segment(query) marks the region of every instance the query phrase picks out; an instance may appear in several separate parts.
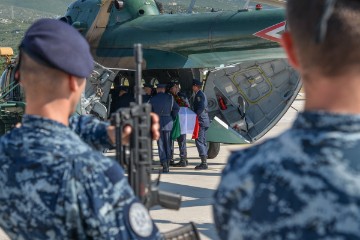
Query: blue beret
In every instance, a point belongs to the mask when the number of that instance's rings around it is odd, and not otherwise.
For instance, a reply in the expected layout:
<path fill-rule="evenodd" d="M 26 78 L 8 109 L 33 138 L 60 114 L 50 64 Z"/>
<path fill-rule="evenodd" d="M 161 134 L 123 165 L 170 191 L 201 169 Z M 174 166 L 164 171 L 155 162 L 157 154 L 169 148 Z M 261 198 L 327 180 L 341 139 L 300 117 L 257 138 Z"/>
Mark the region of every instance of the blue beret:
<path fill-rule="evenodd" d="M 148 83 L 144 83 L 143 86 L 143 87 L 154 88 L 154 86 Z"/>
<path fill-rule="evenodd" d="M 196 79 L 193 79 L 192 85 L 201 86 L 204 84 L 200 81 Z"/>
<path fill-rule="evenodd" d="M 29 55 L 34 60 L 41 64 L 57 69 L 74 76 L 81 77 L 88 77 L 92 71 L 94 66 L 93 59 L 91 55 L 89 45 L 83 36 L 73 27 L 62 21 L 54 19 L 42 19 L 35 22 L 27 31 L 19 47 L 23 51 Z"/>
<path fill-rule="evenodd" d="M 157 84 L 157 88 L 166 88 L 167 84 L 159 84 L 161 83 Z"/>
<path fill-rule="evenodd" d="M 167 84 L 167 88 L 169 88 L 169 89 L 176 85 L 174 82 L 170 82 Z"/>
<path fill-rule="evenodd" d="M 128 92 L 129 91 L 129 87 L 127 86 L 120 86 L 116 89 L 119 91 L 124 91 Z"/>

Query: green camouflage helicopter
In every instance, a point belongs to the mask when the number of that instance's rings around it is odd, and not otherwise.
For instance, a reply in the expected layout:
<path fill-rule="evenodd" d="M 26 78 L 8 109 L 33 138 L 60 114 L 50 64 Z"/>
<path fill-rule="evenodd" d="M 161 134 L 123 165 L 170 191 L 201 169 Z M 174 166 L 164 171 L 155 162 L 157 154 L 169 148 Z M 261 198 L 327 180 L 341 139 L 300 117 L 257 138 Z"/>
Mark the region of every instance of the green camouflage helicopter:
<path fill-rule="evenodd" d="M 190 2 L 188 13 L 164 13 L 159 4 L 153 0 L 78 0 L 69 6 L 67 12 L 61 19 L 79 30 L 89 42 L 93 56 L 96 62 L 93 74 L 88 78 L 86 90 L 83 96 L 79 110 L 79 114 L 93 114 L 105 120 L 109 115 L 110 90 L 113 83 L 122 84 L 127 80 L 130 87 L 134 86 L 134 66 L 133 47 L 134 43 L 142 43 L 144 56 L 143 73 L 144 81 L 148 83 L 166 83 L 175 78 L 179 80 L 183 91 L 190 96 L 192 79 L 196 77 L 204 81 L 204 91 L 208 98 L 209 115 L 212 120 L 207 136 L 209 144 L 209 158 L 214 158 L 219 153 L 220 143 L 251 143 L 259 139 L 277 123 L 290 107 L 301 87 L 300 76 L 288 64 L 279 43 L 281 34 L 285 29 L 286 25 L 284 8 L 256 10 L 248 7 L 249 0 L 235 11 L 213 11 L 198 13 L 191 13 L 195 0 Z M 11 72 L 10 66 L 7 72 Z M 8 73 L 4 77 L 12 75 Z"/>

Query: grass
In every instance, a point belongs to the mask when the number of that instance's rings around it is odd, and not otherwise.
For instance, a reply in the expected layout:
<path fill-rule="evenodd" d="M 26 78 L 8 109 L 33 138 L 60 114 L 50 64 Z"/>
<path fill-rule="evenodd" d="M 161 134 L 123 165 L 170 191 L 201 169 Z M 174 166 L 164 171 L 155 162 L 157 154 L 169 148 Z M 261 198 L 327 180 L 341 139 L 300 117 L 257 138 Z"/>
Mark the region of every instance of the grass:
<path fill-rule="evenodd" d="M 18 46 L 26 31 L 31 24 L 38 19 L 46 17 L 53 18 L 57 17 L 56 13 L 45 11 L 41 11 L 43 10 L 40 3 L 35 0 L 20 1 L 0 0 L 0 47 L 12 47 L 16 56 L 18 52 Z M 0 74 L 3 72 L 5 64 L 5 59 L 0 57 Z M 65 9 L 60 11 L 65 12 L 66 6 L 64 2 L 62 9 Z M 60 12 L 59 7 L 60 5 L 58 4 L 56 9 Z M 39 7 L 35 6 L 39 5 Z"/>

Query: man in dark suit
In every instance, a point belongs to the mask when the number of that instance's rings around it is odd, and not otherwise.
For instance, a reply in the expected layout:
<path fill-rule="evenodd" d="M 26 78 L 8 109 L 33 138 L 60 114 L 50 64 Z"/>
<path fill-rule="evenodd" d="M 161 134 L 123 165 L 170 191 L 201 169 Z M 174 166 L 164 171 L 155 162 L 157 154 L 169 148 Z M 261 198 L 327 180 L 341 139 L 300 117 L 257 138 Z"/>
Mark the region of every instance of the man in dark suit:
<path fill-rule="evenodd" d="M 116 90 L 117 94 L 115 95 L 113 100 L 111 104 L 111 113 L 115 112 L 120 108 L 125 108 L 130 106 L 130 102 L 135 102 L 135 100 L 133 94 L 129 93 L 129 87 L 125 86 L 121 86 Z"/>
<path fill-rule="evenodd" d="M 198 152 L 201 159 L 201 164 L 195 167 L 196 170 L 204 170 L 208 168 L 207 163 L 207 151 L 206 132 L 209 127 L 210 123 L 208 112 L 208 104 L 207 99 L 205 95 L 201 89 L 202 87 L 202 82 L 196 79 L 193 79 L 193 84 L 192 89 L 194 93 L 193 105 L 193 109 L 197 116 L 199 123 L 199 130 L 198 137 L 195 141 Z"/>
<path fill-rule="evenodd" d="M 179 111 L 179 106 L 171 95 L 165 92 L 166 84 L 158 84 L 157 87 L 157 95 L 156 95 L 150 99 L 150 103 L 152 106 L 152 111 L 159 115 L 160 119 L 160 139 L 157 141 L 158 145 L 158 149 L 160 161 L 163 167 L 163 172 L 165 173 L 169 172 L 169 165 L 171 157 L 171 131 L 173 127 L 173 122 L 177 115 Z"/>

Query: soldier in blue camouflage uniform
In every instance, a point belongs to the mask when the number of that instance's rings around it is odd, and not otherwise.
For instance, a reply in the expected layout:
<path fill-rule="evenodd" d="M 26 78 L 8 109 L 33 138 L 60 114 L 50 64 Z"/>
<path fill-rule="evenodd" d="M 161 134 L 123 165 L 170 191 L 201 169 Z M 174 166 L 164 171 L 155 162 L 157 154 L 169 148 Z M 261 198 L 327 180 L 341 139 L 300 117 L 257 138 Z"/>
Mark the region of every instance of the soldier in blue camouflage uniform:
<path fill-rule="evenodd" d="M 208 114 L 208 104 L 206 96 L 201 89 L 202 85 L 202 82 L 196 79 L 193 79 L 193 84 L 192 88 L 194 93 L 193 105 L 193 109 L 196 114 L 198 118 L 199 124 L 199 130 L 198 137 L 195 141 L 198 152 L 201 159 L 201 163 L 195 167 L 195 170 L 203 170 L 208 169 L 207 160 L 207 151 L 206 132 L 210 125 L 210 120 Z"/>
<path fill-rule="evenodd" d="M 220 239 L 360 239 L 360 159 L 360 52 L 358 23 L 360 18 L 360 2 L 355 0 L 322 1 L 318 0 L 287 0 L 287 13 L 290 32 L 284 33 L 282 37 L 283 45 L 293 66 L 301 73 L 306 96 L 305 111 L 300 113 L 290 129 L 276 138 L 268 140 L 263 143 L 244 150 L 232 153 L 222 175 L 220 184 L 215 194 L 214 217 Z"/>
<path fill-rule="evenodd" d="M 85 87 L 85 77 L 89 75 L 93 67 L 93 62 L 87 42 L 74 28 L 58 20 L 50 19 L 43 19 L 34 23 L 26 33 L 20 47 L 21 60 L 19 73 L 21 82 L 26 93 L 27 104 L 21 127 L 14 129 L 0 139 L 0 180 L 0 227 L 13 239 L 158 239 L 162 238 L 144 206 L 136 198 L 119 164 L 94 150 L 78 136 L 82 136 L 87 142 L 92 142 L 95 146 L 109 141 L 105 133 L 108 129 L 107 124 L 100 124 L 86 117 L 71 118 L 71 127 L 77 131 L 78 135 L 69 128 L 69 116 L 73 113 Z M 91 133 L 103 137 L 96 141 L 90 135 Z M 71 61 L 66 61 L 67 55 Z"/>

